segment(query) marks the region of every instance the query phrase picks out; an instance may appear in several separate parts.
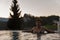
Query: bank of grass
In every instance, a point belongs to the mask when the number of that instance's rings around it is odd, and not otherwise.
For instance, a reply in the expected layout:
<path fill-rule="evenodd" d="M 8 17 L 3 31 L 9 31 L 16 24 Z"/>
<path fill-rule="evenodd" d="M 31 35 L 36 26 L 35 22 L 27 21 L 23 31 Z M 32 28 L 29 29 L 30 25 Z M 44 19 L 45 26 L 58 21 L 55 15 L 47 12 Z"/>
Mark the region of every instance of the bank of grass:
<path fill-rule="evenodd" d="M 45 25 L 45 28 L 53 30 L 57 30 L 57 26 L 51 25 Z"/>

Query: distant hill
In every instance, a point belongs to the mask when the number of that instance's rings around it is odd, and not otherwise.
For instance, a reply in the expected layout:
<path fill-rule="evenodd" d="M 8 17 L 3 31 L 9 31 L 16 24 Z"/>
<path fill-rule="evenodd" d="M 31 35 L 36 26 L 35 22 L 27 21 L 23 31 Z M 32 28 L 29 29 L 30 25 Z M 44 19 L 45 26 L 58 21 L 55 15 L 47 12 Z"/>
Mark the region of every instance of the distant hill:
<path fill-rule="evenodd" d="M 0 21 L 5 22 L 9 21 L 8 20 L 8 18 L 0 18 Z"/>
<path fill-rule="evenodd" d="M 4 30 L 7 29 L 7 24 L 8 18 L 0 18 L 0 30 Z"/>

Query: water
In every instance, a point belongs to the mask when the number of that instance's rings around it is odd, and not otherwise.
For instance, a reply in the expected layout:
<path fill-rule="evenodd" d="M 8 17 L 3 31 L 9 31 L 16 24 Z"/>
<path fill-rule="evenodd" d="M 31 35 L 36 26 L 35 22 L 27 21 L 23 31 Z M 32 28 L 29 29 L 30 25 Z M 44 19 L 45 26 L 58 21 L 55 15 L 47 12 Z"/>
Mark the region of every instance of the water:
<path fill-rule="evenodd" d="M 35 34 L 25 32 L 19 31 L 17 31 L 19 33 L 19 37 L 18 35 L 19 40 L 37 40 L 37 35 Z M 0 40 L 12 40 L 13 39 L 12 35 L 14 34 L 12 32 L 14 31 L 0 31 Z M 59 34 L 57 33 L 52 33 L 54 34 L 49 34 L 41 35 L 41 40 L 60 40 Z M 16 32 L 16 31 L 15 31 L 15 32 Z"/>

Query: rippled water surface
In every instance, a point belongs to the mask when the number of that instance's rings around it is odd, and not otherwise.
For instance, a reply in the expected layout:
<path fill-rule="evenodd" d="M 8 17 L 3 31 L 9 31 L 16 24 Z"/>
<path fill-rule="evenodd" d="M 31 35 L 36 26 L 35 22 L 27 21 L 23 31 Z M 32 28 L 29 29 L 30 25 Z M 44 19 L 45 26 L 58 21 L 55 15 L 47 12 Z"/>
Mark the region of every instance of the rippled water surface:
<path fill-rule="evenodd" d="M 14 31 L 19 33 L 18 38 L 20 40 L 37 40 L 37 34 L 30 33 L 19 31 Z M 13 35 L 12 37 L 13 34 L 13 31 L 0 31 L 0 40 L 12 40 L 13 39 Z M 58 33 L 54 33 L 52 34 L 48 34 L 42 35 L 40 36 L 41 40 L 60 40 L 60 37 Z"/>

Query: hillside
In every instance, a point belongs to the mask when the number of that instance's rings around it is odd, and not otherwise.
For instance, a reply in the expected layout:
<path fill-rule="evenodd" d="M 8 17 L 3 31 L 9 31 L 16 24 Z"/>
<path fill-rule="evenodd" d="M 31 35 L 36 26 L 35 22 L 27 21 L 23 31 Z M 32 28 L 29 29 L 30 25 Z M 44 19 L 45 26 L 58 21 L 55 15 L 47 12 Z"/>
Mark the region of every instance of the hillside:
<path fill-rule="evenodd" d="M 4 30 L 7 29 L 7 24 L 8 18 L 0 18 L 0 30 Z"/>

